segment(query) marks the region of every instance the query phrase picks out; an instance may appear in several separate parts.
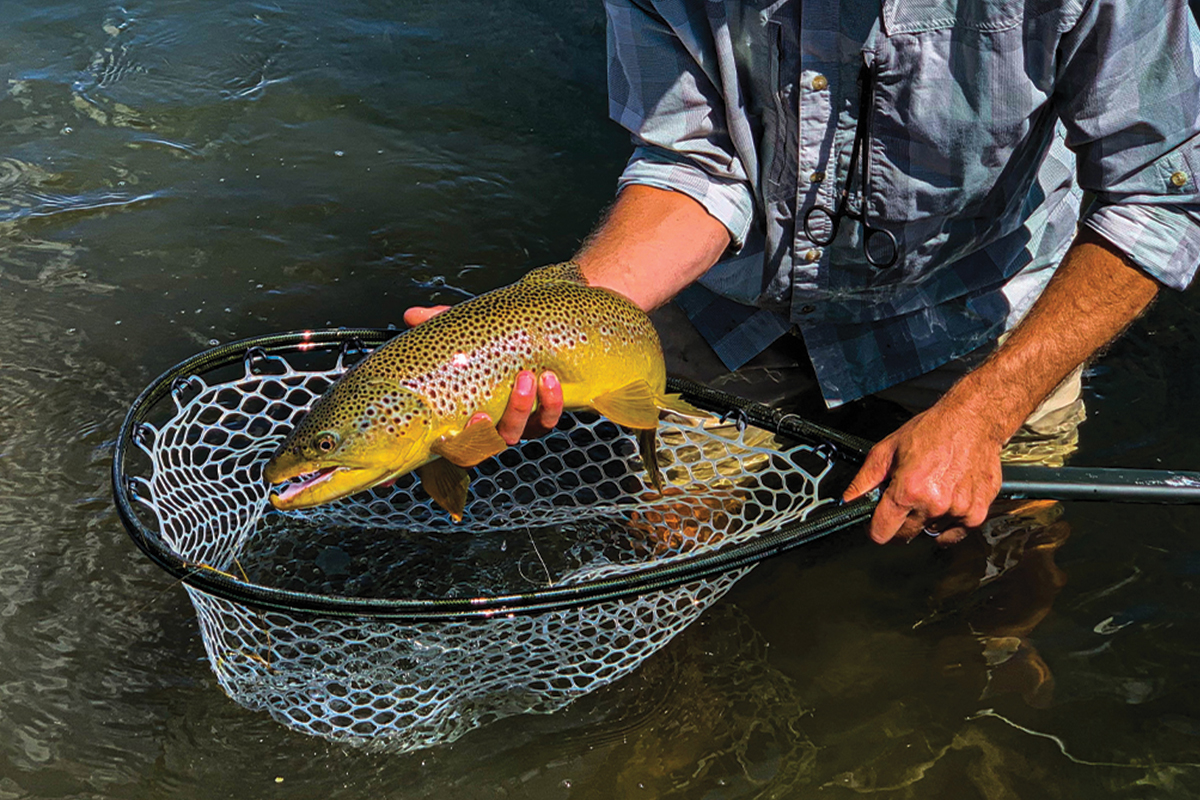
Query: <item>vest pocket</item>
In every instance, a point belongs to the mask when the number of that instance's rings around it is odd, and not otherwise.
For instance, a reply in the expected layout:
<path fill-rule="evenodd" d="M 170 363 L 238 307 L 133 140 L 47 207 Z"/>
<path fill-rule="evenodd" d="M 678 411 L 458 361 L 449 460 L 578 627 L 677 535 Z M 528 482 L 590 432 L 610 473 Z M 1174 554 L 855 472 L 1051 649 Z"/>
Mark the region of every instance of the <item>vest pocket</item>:
<path fill-rule="evenodd" d="M 984 32 L 992 32 L 1010 29 L 1021 22 L 1027 0 L 884 0 L 882 21 L 884 30 L 888 36 L 899 34 L 954 28 Z"/>

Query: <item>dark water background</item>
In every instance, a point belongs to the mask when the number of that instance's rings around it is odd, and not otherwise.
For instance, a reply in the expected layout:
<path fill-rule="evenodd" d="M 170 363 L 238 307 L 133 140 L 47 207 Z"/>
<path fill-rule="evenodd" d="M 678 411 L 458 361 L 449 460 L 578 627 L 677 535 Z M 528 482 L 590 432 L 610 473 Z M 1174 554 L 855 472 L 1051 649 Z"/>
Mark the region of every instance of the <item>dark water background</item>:
<path fill-rule="evenodd" d="M 5 2 L 0 34 L 0 798 L 836 797 L 1192 797 L 1200 794 L 1200 598 L 1196 510 L 1069 503 L 1055 525 L 1037 527 L 987 585 L 979 542 L 942 553 L 923 540 L 908 547 L 868 547 L 861 533 L 765 564 L 636 674 L 554 716 L 514 718 L 416 755 L 370 755 L 296 734 L 225 699 L 210 673 L 187 597 L 129 544 L 110 502 L 107 468 L 118 423 L 137 392 L 164 369 L 214 342 L 309 326 L 389 324 L 411 303 L 453 302 L 571 253 L 609 199 L 628 146 L 605 116 L 603 18 L 597 3 L 526 0 L 415 2 Z M 1198 300 L 1190 294 L 1168 296 L 1092 370 L 1080 464 L 1200 468 L 1200 434 L 1196 430 Z"/>

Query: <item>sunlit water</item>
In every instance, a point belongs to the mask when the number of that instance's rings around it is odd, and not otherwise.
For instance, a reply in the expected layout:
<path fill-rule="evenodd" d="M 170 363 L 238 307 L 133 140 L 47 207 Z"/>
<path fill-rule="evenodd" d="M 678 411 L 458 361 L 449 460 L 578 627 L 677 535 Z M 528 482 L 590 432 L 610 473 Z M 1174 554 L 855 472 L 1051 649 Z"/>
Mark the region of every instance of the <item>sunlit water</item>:
<path fill-rule="evenodd" d="M 908 547 L 867 547 L 860 532 L 765 564 L 635 674 L 555 715 L 511 718 L 439 748 L 401 756 L 370 755 L 293 733 L 223 697 L 206 662 L 187 597 L 129 543 L 110 503 L 107 467 L 118 423 L 137 392 L 164 369 L 213 342 L 315 325 L 387 325 L 410 303 L 453 302 L 571 253 L 610 198 L 627 140 L 605 117 L 603 20 L 597 4 L 580 2 L 131 2 L 71 2 L 6 2 L 0 52 L 0 798 L 319 797 L 852 797 L 1190 797 L 1200 793 L 1200 706 L 1194 682 L 1200 639 L 1198 515 L 1193 509 L 1083 504 L 1029 510 L 988 568 L 978 545 L 942 552 L 921 540 Z M 1087 393 L 1091 415 L 1076 464 L 1198 468 L 1196 299 L 1167 296 L 1094 370 Z"/>

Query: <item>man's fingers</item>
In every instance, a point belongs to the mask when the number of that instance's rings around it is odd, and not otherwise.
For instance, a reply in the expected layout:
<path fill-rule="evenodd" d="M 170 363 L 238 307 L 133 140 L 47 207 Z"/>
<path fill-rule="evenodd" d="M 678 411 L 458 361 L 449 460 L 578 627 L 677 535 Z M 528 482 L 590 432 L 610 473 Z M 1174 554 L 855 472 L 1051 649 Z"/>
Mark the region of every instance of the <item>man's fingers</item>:
<path fill-rule="evenodd" d="M 953 525 L 961 526 L 967 529 L 977 528 L 985 522 L 990 512 L 990 508 L 999 490 L 999 478 L 985 475 L 977 475 L 968 478 L 955 488 L 952 501 L 945 514 Z M 949 528 L 950 524 L 943 527 Z"/>
<path fill-rule="evenodd" d="M 885 480 L 892 466 L 894 452 L 886 439 L 871 449 L 860 469 L 844 492 L 842 498 L 843 502 L 849 502 L 863 495 L 877 487 Z"/>
<path fill-rule="evenodd" d="M 506 443 L 513 446 L 520 441 L 534 407 L 537 396 L 536 383 L 533 372 L 525 370 L 518 374 L 505 411 L 497 425 L 497 430 Z"/>
<path fill-rule="evenodd" d="M 955 519 L 967 528 L 976 528 L 980 526 L 986 521 L 990 508 L 990 503 L 993 498 L 977 491 L 970 494 L 962 505 L 956 504 L 953 510 Z"/>
<path fill-rule="evenodd" d="M 871 520 L 869 533 L 872 540 L 880 544 L 886 543 L 899 534 L 904 538 L 911 538 L 914 533 L 920 531 L 921 521 L 914 520 L 910 515 L 911 508 L 897 503 L 890 493 L 885 493 L 876 507 Z"/>
<path fill-rule="evenodd" d="M 892 508 L 908 510 L 906 516 L 900 521 L 897 529 L 888 536 L 890 526 L 895 525 L 898 512 L 890 517 L 886 513 L 878 529 L 872 524 L 872 538 L 882 543 L 894 538 L 911 539 L 923 532 L 935 536 L 938 544 L 949 545 L 961 541 L 971 530 L 979 527 L 986 521 L 993 495 L 986 491 L 977 491 L 978 484 L 957 488 L 950 503 L 945 502 L 945 494 L 935 488 L 929 492 L 930 486 L 924 486 L 922 491 L 911 492 L 905 491 L 904 481 L 894 477 L 885 497 Z"/>
<path fill-rule="evenodd" d="M 563 395 L 561 385 L 556 375 L 551 372 L 544 372 L 538 377 L 537 396 L 537 407 L 524 430 L 524 435 L 528 437 L 541 435 L 551 430 L 557 425 L 563 409 Z"/>
<path fill-rule="evenodd" d="M 920 521 L 911 520 L 913 505 L 900 499 L 893 475 L 893 483 L 882 496 L 872 516 L 870 527 L 870 537 L 881 545 L 898 535 L 912 537 L 911 527 L 920 530 Z M 879 486 L 887 479 L 893 468 L 895 459 L 895 449 L 890 438 L 884 440 L 871 449 L 862 466 L 843 494 L 842 499 L 847 502 L 854 500 Z"/>
<path fill-rule="evenodd" d="M 557 423 L 563 408 L 562 388 L 554 374 L 549 372 L 544 373 L 536 380 L 533 372 L 526 370 L 517 375 L 504 412 L 496 424 L 496 430 L 508 445 L 517 445 L 523 437 L 540 435 L 552 429 Z M 491 418 L 482 411 L 472 416 L 467 425 L 486 423 L 491 424 Z"/>
<path fill-rule="evenodd" d="M 406 325 L 410 327 L 414 327 L 443 312 L 451 307 L 447 305 L 441 305 L 432 307 L 411 307 L 404 312 L 403 319 Z"/>
<path fill-rule="evenodd" d="M 977 422 L 974 411 L 964 416 L 960 409 L 938 404 L 915 416 L 875 446 L 843 495 L 848 502 L 887 482 L 871 520 L 870 537 L 879 544 L 897 538 L 912 538 L 928 526 L 944 544 L 963 538 L 964 531 L 982 525 L 1000 485 L 999 446 Z"/>
<path fill-rule="evenodd" d="M 967 536 L 968 528 L 961 526 L 954 526 L 938 532 L 935 541 L 938 545 L 945 546 L 955 544 L 959 542 Z"/>

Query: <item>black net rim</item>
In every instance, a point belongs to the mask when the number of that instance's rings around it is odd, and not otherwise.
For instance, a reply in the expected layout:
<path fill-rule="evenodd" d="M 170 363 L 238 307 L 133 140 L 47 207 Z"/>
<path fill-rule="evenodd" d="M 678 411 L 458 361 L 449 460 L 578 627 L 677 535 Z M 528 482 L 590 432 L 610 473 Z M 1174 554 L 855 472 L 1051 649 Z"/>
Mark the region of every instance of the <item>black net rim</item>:
<path fill-rule="evenodd" d="M 554 612 L 669 589 L 747 567 L 868 519 L 874 509 L 876 494 L 819 512 L 804 521 L 784 525 L 740 544 L 624 575 L 522 593 L 457 599 L 362 598 L 298 592 L 244 582 L 219 572 L 197 568 L 181 559 L 134 511 L 134 489 L 126 468 L 138 425 L 147 419 L 152 409 L 191 376 L 243 362 L 254 355 L 270 357 L 323 349 L 374 349 L 399 333 L 396 329 L 338 328 L 269 334 L 227 343 L 190 357 L 160 375 L 137 397 L 123 421 L 114 450 L 111 472 L 116 509 L 131 539 L 152 562 L 189 587 L 220 598 L 266 610 L 407 621 L 473 619 L 503 615 Z M 689 402 L 717 414 L 739 417 L 749 424 L 807 442 L 835 448 L 843 459 L 859 462 L 870 447 L 870 442 L 732 395 L 683 380 L 668 379 L 669 390 L 682 393 Z"/>

